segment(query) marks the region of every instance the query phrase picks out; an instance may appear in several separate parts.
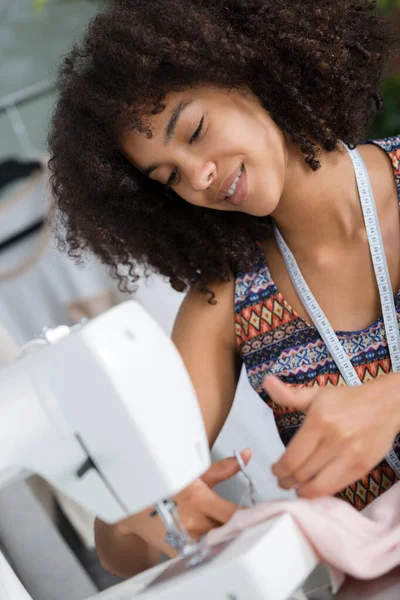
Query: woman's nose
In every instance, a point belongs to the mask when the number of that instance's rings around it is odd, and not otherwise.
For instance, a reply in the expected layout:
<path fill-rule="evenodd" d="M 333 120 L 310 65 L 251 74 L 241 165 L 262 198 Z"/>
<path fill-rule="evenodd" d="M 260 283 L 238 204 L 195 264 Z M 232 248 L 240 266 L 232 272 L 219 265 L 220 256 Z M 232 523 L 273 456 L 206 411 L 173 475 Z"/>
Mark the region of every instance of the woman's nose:
<path fill-rule="evenodd" d="M 213 182 L 216 169 L 215 163 L 208 161 L 201 164 L 193 165 L 192 169 L 189 171 L 188 176 L 191 185 L 195 191 L 203 191 L 209 187 Z"/>

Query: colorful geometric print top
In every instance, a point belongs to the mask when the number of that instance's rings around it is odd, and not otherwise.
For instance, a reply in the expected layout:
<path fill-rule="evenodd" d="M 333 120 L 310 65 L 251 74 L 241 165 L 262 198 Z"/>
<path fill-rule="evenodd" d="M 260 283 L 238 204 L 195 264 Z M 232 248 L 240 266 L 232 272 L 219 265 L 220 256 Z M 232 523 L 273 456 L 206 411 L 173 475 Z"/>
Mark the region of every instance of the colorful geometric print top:
<path fill-rule="evenodd" d="M 264 256 L 260 256 L 253 273 L 238 273 L 235 284 L 236 336 L 241 356 L 246 367 L 249 380 L 253 388 L 272 409 L 281 439 L 286 446 L 304 421 L 304 413 L 286 409 L 273 402 L 262 389 L 262 381 L 267 374 L 276 375 L 284 382 L 299 387 L 346 385 L 338 369 L 317 330 L 296 313 L 278 290 L 265 263 Z M 350 332 L 336 332 L 362 382 L 374 379 L 391 371 L 391 364 L 382 317 L 364 330 Z M 365 477 L 336 494 L 360 510 L 393 485 L 399 478 L 385 459 Z M 368 142 L 377 145 L 387 152 L 392 161 L 400 200 L 400 137 Z M 400 289 L 395 298 L 395 306 L 400 324 Z M 400 459 L 400 434 L 393 444 Z"/>

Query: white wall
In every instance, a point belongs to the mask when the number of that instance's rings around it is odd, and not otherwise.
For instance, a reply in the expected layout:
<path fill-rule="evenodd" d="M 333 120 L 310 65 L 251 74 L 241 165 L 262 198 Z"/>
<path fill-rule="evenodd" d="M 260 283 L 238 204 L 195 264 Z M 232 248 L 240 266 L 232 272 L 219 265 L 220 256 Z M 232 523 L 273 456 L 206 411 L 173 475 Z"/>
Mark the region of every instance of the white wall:
<path fill-rule="evenodd" d="M 81 36 L 90 17 L 95 11 L 99 3 L 80 0 L 48 0 L 41 11 L 35 10 L 35 0 L 0 0 L 0 98 L 25 88 L 42 80 L 54 80 L 60 57 L 68 51 L 74 41 Z M 47 124 L 53 100 L 51 94 L 21 107 L 21 115 L 30 138 L 33 145 L 43 152 L 46 148 Z M 21 154 L 20 146 L 8 119 L 4 113 L 0 113 L 0 160 L 11 154 Z"/>

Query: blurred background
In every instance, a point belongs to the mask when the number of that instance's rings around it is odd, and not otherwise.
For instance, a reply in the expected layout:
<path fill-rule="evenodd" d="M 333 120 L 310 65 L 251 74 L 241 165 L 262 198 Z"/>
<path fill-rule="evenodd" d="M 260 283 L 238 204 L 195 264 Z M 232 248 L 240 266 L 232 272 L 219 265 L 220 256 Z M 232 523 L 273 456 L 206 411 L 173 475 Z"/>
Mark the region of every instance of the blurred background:
<path fill-rule="evenodd" d="M 385 110 L 375 118 L 370 131 L 370 137 L 377 139 L 381 137 L 388 137 L 396 135 L 400 132 L 400 52 L 390 63 L 386 77 L 384 81 L 382 90 L 385 98 Z M 393 22 L 400 36 L 400 0 L 378 0 L 378 8 L 383 13 Z"/>
<path fill-rule="evenodd" d="M 44 223 L 48 202 L 46 140 L 48 123 L 55 97 L 53 83 L 60 58 L 82 34 L 91 16 L 104 4 L 106 0 L 0 0 L 0 363 L 13 359 L 21 345 L 40 334 L 44 326 L 71 325 L 85 318 L 90 318 L 130 296 L 121 294 L 102 266 L 90 255 L 84 268 L 78 268 L 66 257 L 58 253 L 51 232 Z M 93 517 L 51 489 L 37 476 L 0 491 L 0 548 L 34 600 L 82 600 L 117 581 L 101 568 L 94 549 Z M 268 408 L 264 406 L 242 376 L 231 414 L 213 450 L 214 459 L 232 454 L 233 449 L 249 446 L 254 450 L 250 471 L 264 498 L 275 498 L 283 495 L 269 475 L 269 466 L 283 450 Z M 141 303 L 169 334 L 183 296 L 175 292 L 159 277 L 154 276 L 148 283 L 142 282 L 133 297 Z M 386 108 L 371 124 L 368 136 L 376 138 L 400 134 L 400 56 L 390 64 L 383 86 Z M 247 487 L 239 475 L 233 484 L 222 486 L 219 492 L 235 501 L 243 500 Z M 379 0 L 378 5 L 396 25 L 400 33 L 400 0 Z"/>

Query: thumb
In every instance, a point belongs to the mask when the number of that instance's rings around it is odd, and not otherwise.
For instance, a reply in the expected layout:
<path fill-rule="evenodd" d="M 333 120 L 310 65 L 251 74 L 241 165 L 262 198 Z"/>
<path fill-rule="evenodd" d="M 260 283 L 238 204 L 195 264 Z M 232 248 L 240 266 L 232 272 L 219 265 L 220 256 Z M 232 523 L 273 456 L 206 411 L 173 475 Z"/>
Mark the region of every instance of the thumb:
<path fill-rule="evenodd" d="M 317 393 L 313 389 L 307 388 L 295 389 L 284 383 L 274 376 L 267 376 L 263 382 L 263 388 L 272 399 L 276 403 L 287 407 L 297 409 L 306 412 L 309 408 Z"/>
<path fill-rule="evenodd" d="M 240 467 L 236 458 L 234 457 L 231 457 L 222 459 L 212 464 L 211 466 L 201 478 L 202 481 L 208 485 L 211 489 L 220 483 L 234 476 L 240 471 Z M 251 450 L 247 448 L 240 453 L 246 466 L 250 460 L 252 455 Z"/>

